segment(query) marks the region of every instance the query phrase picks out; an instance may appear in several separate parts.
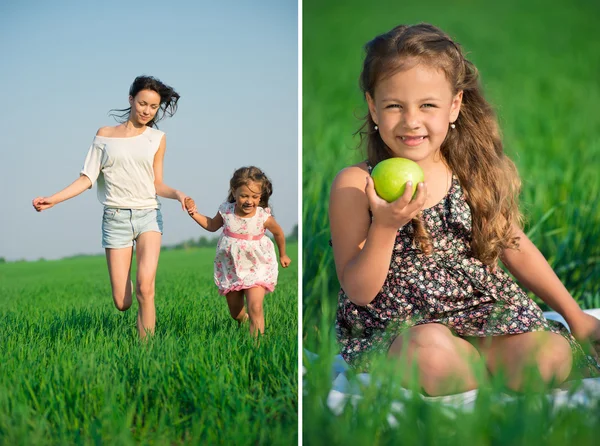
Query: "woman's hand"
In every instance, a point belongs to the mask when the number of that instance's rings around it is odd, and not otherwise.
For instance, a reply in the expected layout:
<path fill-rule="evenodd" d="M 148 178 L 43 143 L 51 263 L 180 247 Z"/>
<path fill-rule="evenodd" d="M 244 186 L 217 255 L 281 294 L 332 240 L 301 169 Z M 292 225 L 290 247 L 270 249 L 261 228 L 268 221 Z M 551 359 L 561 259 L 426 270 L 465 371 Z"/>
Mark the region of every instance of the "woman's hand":
<path fill-rule="evenodd" d="M 279 257 L 280 263 L 283 268 L 287 268 L 290 264 L 291 263 L 291 259 L 286 255 L 283 255 Z"/>
<path fill-rule="evenodd" d="M 187 211 L 190 216 L 197 212 L 196 204 L 195 204 L 194 200 L 190 197 L 185 197 L 184 202 L 184 207 Z"/>
<path fill-rule="evenodd" d="M 583 346 L 586 351 L 591 350 L 591 352 L 598 360 L 600 357 L 600 320 L 591 315 L 581 311 L 576 318 L 572 318 L 569 322 L 570 329 L 573 335 Z"/>
<path fill-rule="evenodd" d="M 36 197 L 32 202 L 32 204 L 36 211 L 39 212 L 48 209 L 52 207 L 56 204 L 52 199 L 51 201 L 51 197 Z"/>
<path fill-rule="evenodd" d="M 187 207 L 186 209 L 186 205 L 185 202 L 187 198 L 189 198 L 186 194 L 180 191 L 175 191 L 176 199 L 180 202 L 182 206 L 182 210 L 190 212 L 189 211 Z"/>
<path fill-rule="evenodd" d="M 427 191 L 425 183 L 419 183 L 417 187 L 417 192 L 414 198 L 412 196 L 412 183 L 407 181 L 404 194 L 393 202 L 389 203 L 378 196 L 375 190 L 372 177 L 368 176 L 365 191 L 373 217 L 373 223 L 385 227 L 392 229 L 395 231 L 410 221 L 423 209 L 427 196 Z"/>

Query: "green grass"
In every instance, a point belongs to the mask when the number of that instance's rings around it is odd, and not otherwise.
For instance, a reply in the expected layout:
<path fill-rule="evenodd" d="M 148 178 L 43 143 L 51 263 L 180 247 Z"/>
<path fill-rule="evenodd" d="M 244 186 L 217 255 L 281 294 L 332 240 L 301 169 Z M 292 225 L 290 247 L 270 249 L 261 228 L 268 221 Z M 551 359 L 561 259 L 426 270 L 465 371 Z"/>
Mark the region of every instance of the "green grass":
<path fill-rule="evenodd" d="M 401 23 L 430 22 L 442 28 L 461 44 L 480 71 L 486 96 L 496 109 L 503 133 L 505 149 L 517 164 L 523 183 L 521 201 L 526 220 L 526 231 L 580 305 L 585 308 L 600 307 L 600 209 L 597 205 L 600 188 L 597 161 L 600 157 L 600 114 L 596 111 L 600 100 L 600 39 L 597 35 L 597 19 L 600 15 L 600 3 L 583 0 L 479 2 L 474 0 L 413 2 L 381 1 L 371 4 L 355 0 L 328 2 L 305 0 L 303 6 L 303 327 L 304 347 L 323 356 L 337 353 L 333 330 L 338 283 L 334 269 L 327 214 L 330 185 L 339 169 L 364 159 L 353 136 L 367 110 L 357 84 L 364 54 L 363 47 L 367 41 Z M 304 399 L 304 438 L 319 436 L 317 428 L 326 433 L 321 438 L 366 438 L 368 444 L 386 443 L 389 438 L 409 438 L 370 426 L 361 437 L 361 423 L 374 414 L 386 411 L 374 400 L 364 402 L 366 412 L 337 418 L 320 406 L 330 386 L 327 367 L 312 369 L 307 384 L 312 393 Z M 497 420 L 488 427 L 485 444 L 519 444 L 497 434 L 504 424 Z M 547 429 L 551 419 L 542 417 L 538 423 Z M 442 424 L 438 432 L 430 422 L 425 424 L 444 438 Z M 528 411 L 518 417 L 532 415 L 537 420 L 540 413 Z M 579 438 L 565 434 L 570 441 Z M 544 310 L 549 309 L 538 300 Z"/>
<path fill-rule="evenodd" d="M 295 262 L 289 269 L 281 269 L 278 287 L 265 300 L 266 334 L 257 348 L 246 327 L 239 329 L 229 315 L 225 299 L 218 295 L 212 280 L 213 248 L 162 252 L 156 282 L 157 325 L 155 337 L 145 345 L 137 340 L 136 320 L 137 304 L 123 314 L 113 307 L 106 263 L 104 257 L 83 257 L 49 262 L 9 263 L 0 265 L 0 444 L 89 445 L 169 444 L 294 444 L 298 436 L 297 331 L 297 245 L 290 245 L 288 251 Z"/>
<path fill-rule="evenodd" d="M 587 405 L 580 405 L 575 408 L 555 405 L 544 389 L 530 390 L 518 396 L 506 390 L 499 379 L 483 378 L 483 364 L 476 364 L 475 369 L 483 384 L 479 390 L 473 407 L 466 408 L 420 397 L 414 384 L 408 386 L 413 392 L 407 392 L 398 385 L 403 372 L 388 362 L 381 361 L 373 366 L 369 382 L 378 384 L 362 385 L 349 371 L 350 382 L 360 387 L 361 397 L 353 402 L 348 401 L 340 414 L 335 415 L 323 405 L 332 384 L 324 376 L 331 376 L 331 356 L 324 355 L 313 363 L 308 365 L 303 387 L 303 439 L 306 444 L 327 444 L 380 445 L 389 444 L 412 445 L 505 445 L 516 446 L 576 444 L 590 446 L 595 444 L 600 433 L 600 401 L 594 399 Z M 577 386 L 570 391 L 578 391 Z"/>

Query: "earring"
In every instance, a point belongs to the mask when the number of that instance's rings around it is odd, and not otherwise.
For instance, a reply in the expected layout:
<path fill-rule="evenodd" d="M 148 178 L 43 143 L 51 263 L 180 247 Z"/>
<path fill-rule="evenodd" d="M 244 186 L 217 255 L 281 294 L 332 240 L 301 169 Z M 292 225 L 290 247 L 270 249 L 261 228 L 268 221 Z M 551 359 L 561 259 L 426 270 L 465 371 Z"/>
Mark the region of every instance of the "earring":
<path fill-rule="evenodd" d="M 378 126 L 379 125 L 375 124 L 374 129 L 376 131 L 378 131 Z"/>
<path fill-rule="evenodd" d="M 451 123 L 450 125 L 451 129 L 455 129 L 456 127 L 455 123 Z"/>

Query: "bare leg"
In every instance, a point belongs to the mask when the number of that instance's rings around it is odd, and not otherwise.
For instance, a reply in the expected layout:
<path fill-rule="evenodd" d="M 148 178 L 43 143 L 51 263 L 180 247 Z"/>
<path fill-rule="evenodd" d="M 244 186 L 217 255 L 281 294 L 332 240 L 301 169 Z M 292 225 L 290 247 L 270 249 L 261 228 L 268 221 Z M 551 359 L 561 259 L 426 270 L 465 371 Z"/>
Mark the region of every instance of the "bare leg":
<path fill-rule="evenodd" d="M 231 317 L 237 321 L 239 325 L 244 322 L 248 319 L 248 315 L 245 310 L 244 305 L 244 296 L 243 291 L 234 291 L 227 294 L 226 295 L 227 302 L 229 309 Z"/>
<path fill-rule="evenodd" d="M 154 334 L 156 316 L 154 296 L 155 298 L 155 280 L 160 251 L 161 239 L 162 235 L 158 232 L 145 232 L 138 236 L 136 248 L 137 266 L 136 291 L 136 295 L 139 305 L 137 323 L 138 330 L 140 338 L 144 339 L 147 333 Z"/>
<path fill-rule="evenodd" d="M 486 360 L 487 365 L 492 374 L 504 374 L 507 386 L 516 391 L 523 391 L 527 384 L 534 385 L 540 383 L 539 378 L 545 384 L 559 385 L 567 379 L 572 367 L 572 353 L 568 341 L 559 334 L 540 331 L 513 335 L 497 336 L 480 340 L 477 347 Z M 532 382 L 527 382 L 528 372 Z"/>
<path fill-rule="evenodd" d="M 401 360 L 406 370 L 411 370 L 416 365 L 419 386 L 430 396 L 437 396 L 468 391 L 477 388 L 477 383 L 472 368 L 472 363 L 480 358 L 476 349 L 466 340 L 454 336 L 448 328 L 443 325 L 435 323 L 431 323 L 412 327 L 394 340 L 388 352 L 389 357 Z M 407 386 L 410 382 L 410 374 L 405 374 L 403 384 Z"/>
<path fill-rule="evenodd" d="M 132 304 L 132 293 L 131 270 L 130 272 L 133 250 L 131 246 L 126 248 L 105 248 L 106 256 L 114 303 L 117 309 L 124 311 L 128 310 Z"/>
<path fill-rule="evenodd" d="M 248 310 L 250 321 L 250 333 L 256 336 L 260 331 L 260 334 L 264 334 L 264 326 L 265 328 L 264 318 L 263 303 L 265 295 L 265 289 L 262 287 L 254 287 L 249 289 L 244 290 L 248 305 Z"/>

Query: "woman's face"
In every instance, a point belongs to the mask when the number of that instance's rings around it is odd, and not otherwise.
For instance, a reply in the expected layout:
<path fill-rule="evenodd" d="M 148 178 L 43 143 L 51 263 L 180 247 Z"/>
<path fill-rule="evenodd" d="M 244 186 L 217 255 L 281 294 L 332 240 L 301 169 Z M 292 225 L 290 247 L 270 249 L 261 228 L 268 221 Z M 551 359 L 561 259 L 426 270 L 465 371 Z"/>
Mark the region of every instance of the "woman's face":
<path fill-rule="evenodd" d="M 152 90 L 142 90 L 137 93 L 135 97 L 130 96 L 129 100 L 131 107 L 130 120 L 135 123 L 142 125 L 148 124 L 155 116 L 160 106 L 160 95 L 156 92 Z"/>

